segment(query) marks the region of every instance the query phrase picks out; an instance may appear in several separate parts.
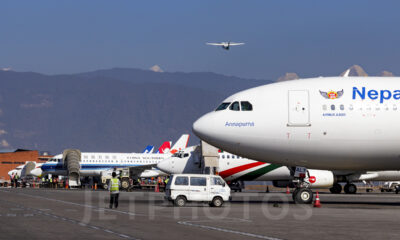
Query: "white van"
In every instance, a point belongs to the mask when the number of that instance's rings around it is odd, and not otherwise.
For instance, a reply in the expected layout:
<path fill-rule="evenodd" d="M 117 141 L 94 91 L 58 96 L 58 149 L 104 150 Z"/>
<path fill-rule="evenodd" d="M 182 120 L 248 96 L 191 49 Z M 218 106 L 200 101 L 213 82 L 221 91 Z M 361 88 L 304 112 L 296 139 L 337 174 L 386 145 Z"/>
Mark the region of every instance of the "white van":
<path fill-rule="evenodd" d="M 173 174 L 170 178 L 166 187 L 165 198 L 173 202 L 177 206 L 181 207 L 185 205 L 187 201 L 193 201 L 208 202 L 210 206 L 219 207 L 223 205 L 224 201 L 229 201 L 231 197 L 230 196 L 230 188 L 220 176 L 215 175 L 193 174 Z"/>

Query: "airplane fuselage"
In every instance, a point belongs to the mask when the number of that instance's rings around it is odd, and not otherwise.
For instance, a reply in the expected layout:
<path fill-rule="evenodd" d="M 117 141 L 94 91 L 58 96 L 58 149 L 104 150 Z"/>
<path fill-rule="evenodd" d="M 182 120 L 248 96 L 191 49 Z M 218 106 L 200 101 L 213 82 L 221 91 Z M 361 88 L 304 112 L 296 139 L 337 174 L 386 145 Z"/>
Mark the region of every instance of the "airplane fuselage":
<path fill-rule="evenodd" d="M 339 170 L 395 170 L 400 168 L 400 78 L 388 77 L 331 77 L 329 78 L 316 78 L 283 82 L 266 85 L 243 91 L 229 97 L 222 102 L 231 103 L 225 110 L 215 111 L 205 115 L 194 123 L 193 130 L 201 139 L 215 146 L 238 155 L 261 161 L 289 166 L 301 166 L 318 169 Z M 241 108 L 237 111 L 229 109 L 234 102 L 249 102 L 252 106 L 252 110 L 245 111 Z"/>

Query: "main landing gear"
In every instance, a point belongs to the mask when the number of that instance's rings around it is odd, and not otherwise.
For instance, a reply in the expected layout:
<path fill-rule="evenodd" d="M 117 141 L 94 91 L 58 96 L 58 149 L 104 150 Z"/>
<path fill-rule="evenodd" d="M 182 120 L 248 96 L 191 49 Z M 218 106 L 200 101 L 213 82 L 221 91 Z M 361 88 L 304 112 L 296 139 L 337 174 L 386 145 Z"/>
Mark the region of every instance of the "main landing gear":
<path fill-rule="evenodd" d="M 355 184 L 349 183 L 347 183 L 344 187 L 344 192 L 347 194 L 355 194 L 357 192 L 357 188 Z"/>
<path fill-rule="evenodd" d="M 342 190 L 342 186 L 338 183 L 336 183 L 329 189 L 332 194 L 340 194 Z"/>

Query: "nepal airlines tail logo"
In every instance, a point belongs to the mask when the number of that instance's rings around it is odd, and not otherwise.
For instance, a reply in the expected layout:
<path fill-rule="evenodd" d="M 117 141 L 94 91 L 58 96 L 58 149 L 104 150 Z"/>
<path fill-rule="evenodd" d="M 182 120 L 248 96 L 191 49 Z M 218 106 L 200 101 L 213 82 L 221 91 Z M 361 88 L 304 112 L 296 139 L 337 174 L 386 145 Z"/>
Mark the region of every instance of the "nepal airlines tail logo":
<path fill-rule="evenodd" d="M 327 92 L 319 91 L 322 96 L 327 99 L 337 99 L 341 97 L 343 95 L 344 91 L 343 89 L 340 91 L 332 91 L 332 90 Z"/>

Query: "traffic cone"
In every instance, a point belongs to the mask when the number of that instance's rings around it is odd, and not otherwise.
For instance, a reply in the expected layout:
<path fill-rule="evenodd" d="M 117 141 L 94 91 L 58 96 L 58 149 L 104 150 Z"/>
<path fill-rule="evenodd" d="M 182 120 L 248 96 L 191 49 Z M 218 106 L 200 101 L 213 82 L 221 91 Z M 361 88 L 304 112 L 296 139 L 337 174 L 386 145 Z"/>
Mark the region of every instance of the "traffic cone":
<path fill-rule="evenodd" d="M 95 183 L 94 190 L 97 190 L 97 183 Z"/>
<path fill-rule="evenodd" d="M 155 192 L 159 192 L 159 184 L 157 183 L 155 187 Z"/>
<path fill-rule="evenodd" d="M 65 182 L 65 189 L 68 189 L 69 188 L 68 181 L 67 179 Z"/>
<path fill-rule="evenodd" d="M 319 208 L 321 207 L 321 205 L 318 192 L 317 190 L 316 194 L 316 198 L 314 203 L 314 207 Z"/>
<path fill-rule="evenodd" d="M 288 185 L 287 187 L 286 192 L 286 194 L 290 194 L 290 190 Z"/>

